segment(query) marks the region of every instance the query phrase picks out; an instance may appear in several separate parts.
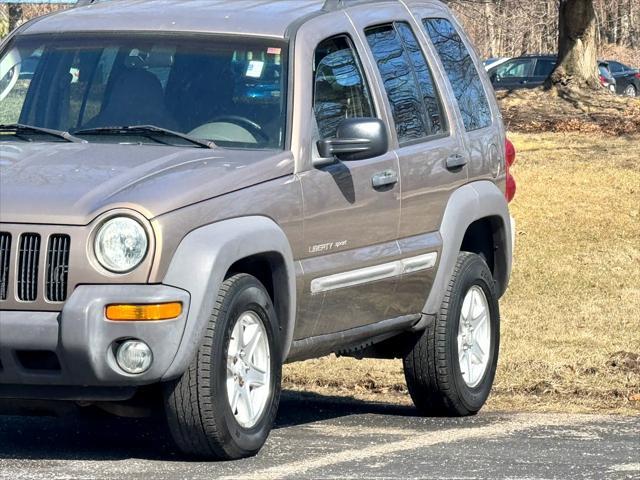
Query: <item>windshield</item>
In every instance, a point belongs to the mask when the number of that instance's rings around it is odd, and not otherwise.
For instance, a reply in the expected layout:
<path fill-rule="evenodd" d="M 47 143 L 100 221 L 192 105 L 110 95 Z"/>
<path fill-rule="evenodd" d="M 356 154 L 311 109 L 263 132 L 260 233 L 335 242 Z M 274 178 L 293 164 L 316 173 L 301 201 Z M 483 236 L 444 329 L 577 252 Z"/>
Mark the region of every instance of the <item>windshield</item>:
<path fill-rule="evenodd" d="M 228 147 L 284 149 L 286 106 L 286 43 L 275 40 L 196 35 L 154 35 L 119 34 L 115 35 L 98 35 L 18 36 L 0 57 L 0 124 L 21 124 L 80 134 L 91 142 L 132 142 L 125 130 L 99 131 L 105 127 L 154 126 L 213 142 L 217 145 Z M 136 142 L 155 142 L 142 135 Z"/>

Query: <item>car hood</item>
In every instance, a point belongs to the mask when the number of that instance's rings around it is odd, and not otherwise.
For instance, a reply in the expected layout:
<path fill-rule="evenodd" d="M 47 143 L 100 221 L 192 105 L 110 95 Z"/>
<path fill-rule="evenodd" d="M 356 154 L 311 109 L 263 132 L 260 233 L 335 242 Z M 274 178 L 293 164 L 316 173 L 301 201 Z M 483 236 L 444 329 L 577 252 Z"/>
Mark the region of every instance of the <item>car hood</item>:
<path fill-rule="evenodd" d="M 293 173 L 294 168 L 292 153 L 270 151 L 190 148 L 162 146 L 83 143 L 40 143 L 2 142 L 0 146 L 0 223 L 21 223 L 86 225 L 101 213 L 116 208 L 130 208 L 138 211 L 150 219 L 159 215 L 185 206 Z"/>

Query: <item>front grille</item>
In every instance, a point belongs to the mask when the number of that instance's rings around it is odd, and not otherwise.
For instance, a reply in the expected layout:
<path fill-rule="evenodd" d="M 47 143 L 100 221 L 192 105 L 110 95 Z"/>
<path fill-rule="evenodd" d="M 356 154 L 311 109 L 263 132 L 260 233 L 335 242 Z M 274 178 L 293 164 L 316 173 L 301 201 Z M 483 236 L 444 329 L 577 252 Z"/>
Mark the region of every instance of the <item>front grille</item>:
<path fill-rule="evenodd" d="M 33 233 L 26 233 L 21 236 L 19 254 L 19 260 L 17 284 L 17 289 L 18 297 L 21 301 L 32 302 L 37 299 L 38 267 L 39 263 L 41 238 L 39 234 Z"/>
<path fill-rule="evenodd" d="M 50 237 L 48 246 L 47 261 L 46 296 L 49 301 L 54 302 L 62 302 L 66 300 L 67 296 L 68 272 L 69 268 L 70 238 L 68 235 L 63 235 L 57 234 Z"/>
<path fill-rule="evenodd" d="M 10 253 L 11 251 L 11 235 L 6 232 L 0 232 L 0 300 L 6 300 L 7 296 L 9 281 Z"/>

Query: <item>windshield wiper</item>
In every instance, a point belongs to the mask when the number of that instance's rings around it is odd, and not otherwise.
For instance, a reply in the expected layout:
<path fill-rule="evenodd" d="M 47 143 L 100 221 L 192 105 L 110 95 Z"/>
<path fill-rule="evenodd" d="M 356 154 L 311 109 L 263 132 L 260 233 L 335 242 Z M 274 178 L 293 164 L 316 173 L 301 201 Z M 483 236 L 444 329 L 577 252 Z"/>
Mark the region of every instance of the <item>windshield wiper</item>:
<path fill-rule="evenodd" d="M 217 147 L 213 141 L 203 140 L 184 134 L 175 131 L 152 125 L 139 125 L 135 126 L 117 126 L 101 127 L 78 130 L 73 133 L 76 135 L 100 135 L 105 134 L 109 135 L 126 134 L 137 134 L 151 138 L 154 136 L 169 136 L 181 139 L 203 148 L 207 148 L 211 149 Z"/>
<path fill-rule="evenodd" d="M 0 124 L 0 133 L 8 132 L 9 133 L 15 133 L 16 135 L 20 135 L 32 133 L 39 134 L 43 134 L 62 139 L 68 142 L 79 143 L 86 143 L 86 141 L 76 137 L 69 132 L 22 124 L 16 123 L 14 124 Z"/>

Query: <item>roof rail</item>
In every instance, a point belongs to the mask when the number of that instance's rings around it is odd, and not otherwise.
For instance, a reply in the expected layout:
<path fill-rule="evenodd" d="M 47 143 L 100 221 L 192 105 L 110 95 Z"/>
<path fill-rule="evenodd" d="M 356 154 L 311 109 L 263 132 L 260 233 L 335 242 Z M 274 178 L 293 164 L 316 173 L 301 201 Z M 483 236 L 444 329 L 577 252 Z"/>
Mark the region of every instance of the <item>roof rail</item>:
<path fill-rule="evenodd" d="M 75 4 L 76 7 L 80 7 L 90 5 L 94 3 L 97 3 L 98 0 L 77 0 L 77 2 Z"/>
<path fill-rule="evenodd" d="M 325 0 L 325 2 L 322 8 L 322 10 L 329 11 L 335 11 L 345 7 L 345 0 Z"/>
<path fill-rule="evenodd" d="M 374 3 L 379 0 L 325 0 L 322 10 L 328 12 L 337 11 L 346 8 L 350 6 L 361 5 L 369 3 Z"/>

